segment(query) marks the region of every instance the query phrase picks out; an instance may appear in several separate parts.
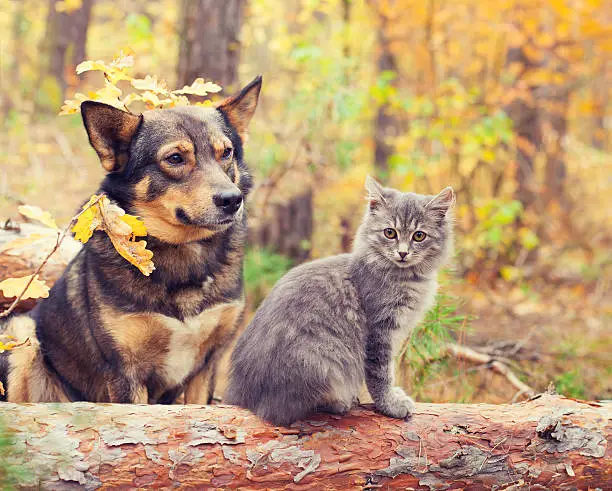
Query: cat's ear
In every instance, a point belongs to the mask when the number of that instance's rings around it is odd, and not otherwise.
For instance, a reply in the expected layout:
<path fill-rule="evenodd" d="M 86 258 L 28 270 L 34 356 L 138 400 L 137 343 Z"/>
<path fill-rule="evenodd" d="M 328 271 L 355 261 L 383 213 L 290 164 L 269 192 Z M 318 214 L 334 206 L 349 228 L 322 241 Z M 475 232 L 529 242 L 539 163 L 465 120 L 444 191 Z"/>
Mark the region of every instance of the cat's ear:
<path fill-rule="evenodd" d="M 436 218 L 440 219 L 445 217 L 452 206 L 455 202 L 455 194 L 453 189 L 450 185 L 444 189 L 429 202 L 426 206 L 427 211 Z"/>
<path fill-rule="evenodd" d="M 366 178 L 365 186 L 367 193 L 367 201 L 368 199 L 370 211 L 375 209 L 382 204 L 386 203 L 383 193 L 383 188 L 378 182 L 368 175 Z"/>

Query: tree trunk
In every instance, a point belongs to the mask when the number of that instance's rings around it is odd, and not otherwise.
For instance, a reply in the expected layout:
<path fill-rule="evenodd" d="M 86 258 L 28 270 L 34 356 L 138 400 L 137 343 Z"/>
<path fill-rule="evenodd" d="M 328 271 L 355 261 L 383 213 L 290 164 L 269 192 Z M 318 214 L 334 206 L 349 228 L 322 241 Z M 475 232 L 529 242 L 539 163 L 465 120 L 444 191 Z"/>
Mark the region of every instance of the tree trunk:
<path fill-rule="evenodd" d="M 517 166 L 516 171 L 517 188 L 514 197 L 521 202 L 526 210 L 534 204 L 536 196 L 535 169 L 535 159 L 542 146 L 543 140 L 540 122 L 539 111 L 534 93 L 537 88 L 524 86 L 514 88 L 515 93 L 512 100 L 505 109 L 506 113 L 513 122 L 517 149 L 516 162 Z M 536 64 L 527 56 L 522 46 L 509 48 L 507 55 L 507 65 L 520 65 L 524 73 L 536 68 Z"/>
<path fill-rule="evenodd" d="M 236 82 L 240 50 L 239 36 L 243 14 L 244 0 L 183 0 L 182 10 L 183 14 L 178 66 L 178 86 L 191 84 L 195 78 L 201 77 L 215 81 L 225 88 L 232 85 Z"/>
<path fill-rule="evenodd" d="M 94 0 L 83 0 L 82 7 L 71 15 L 71 19 L 73 34 L 72 54 L 70 62 L 71 67 L 73 68 L 86 59 L 86 52 L 87 34 L 90 22 L 92 9 Z"/>
<path fill-rule="evenodd" d="M 86 49 L 87 33 L 94 0 L 83 0 L 80 9 L 70 12 L 58 12 L 56 8 L 58 0 L 49 0 L 49 8 L 47 18 L 47 28 L 45 37 L 43 41 L 47 59 L 47 65 L 44 69 L 46 74 L 51 75 L 56 81 L 64 96 L 68 85 L 73 85 L 68 77 L 74 73 L 74 67 L 86 58 Z"/>
<path fill-rule="evenodd" d="M 395 116 L 388 102 L 383 102 L 378 107 L 376 116 L 374 134 L 375 147 L 374 152 L 374 165 L 377 177 L 383 181 L 387 180 L 389 172 L 389 160 L 394 152 L 394 144 L 390 142 L 390 139 L 397 136 L 399 125 L 396 114 Z M 397 68 L 395 58 L 390 48 L 390 44 L 386 36 L 385 29 L 387 29 L 387 20 L 383 13 L 381 16 L 382 21 L 378 31 L 379 51 L 377 65 L 378 77 L 384 77 L 386 72 L 392 72 L 397 73 Z"/>
<path fill-rule="evenodd" d="M 309 259 L 310 249 L 309 245 L 312 239 L 313 227 L 313 193 L 310 189 L 305 192 L 289 198 L 281 202 L 273 203 L 268 202 L 262 208 L 266 210 L 252 219 L 249 225 L 249 243 L 275 251 L 288 257 L 299 263 Z"/>
<path fill-rule="evenodd" d="M 416 414 L 407 421 L 393 420 L 361 407 L 344 417 L 321 414 L 287 428 L 272 427 L 245 410 L 230 406 L 97 405 L 86 403 L 60 404 L 4 404 L 2 414 L 2 458 L 0 465 L 4 484 L 15 488 L 72 489 L 79 484 L 86 489 L 109 488 L 171 487 L 243 489 L 369 489 L 373 488 L 424 489 L 558 489 L 565 486 L 569 489 L 609 489 L 612 466 L 612 433 L 610 404 L 585 403 L 555 396 L 545 395 L 529 402 L 512 405 L 460 404 L 417 404 Z"/>

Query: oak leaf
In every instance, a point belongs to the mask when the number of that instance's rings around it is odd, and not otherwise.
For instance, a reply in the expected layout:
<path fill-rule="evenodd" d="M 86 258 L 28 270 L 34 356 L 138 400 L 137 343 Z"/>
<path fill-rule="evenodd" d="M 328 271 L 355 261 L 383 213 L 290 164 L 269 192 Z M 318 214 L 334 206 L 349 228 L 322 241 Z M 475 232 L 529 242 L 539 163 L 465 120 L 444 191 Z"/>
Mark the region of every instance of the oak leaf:
<path fill-rule="evenodd" d="M 14 278 L 9 278 L 1 282 L 0 283 L 0 289 L 5 297 L 18 297 L 26 287 L 31 278 L 31 274 L 27 276 Z M 23 294 L 22 299 L 39 298 L 47 298 L 49 295 L 49 288 L 44 281 L 40 280 L 38 275 L 36 275 Z"/>
<path fill-rule="evenodd" d="M 144 223 L 136 217 L 125 213 L 123 209 L 113 203 L 105 196 L 98 196 L 94 195 L 84 207 L 82 212 L 72 230 L 75 234 L 75 238 L 85 243 L 90 239 L 94 231 L 98 230 L 106 232 L 115 248 L 121 256 L 139 269 L 147 277 L 155 268 L 152 261 L 153 253 L 146 249 L 146 241 L 136 241 L 135 237 L 145 236 L 147 232 Z"/>
<path fill-rule="evenodd" d="M 209 93 L 215 93 L 221 91 L 221 87 L 213 82 L 205 82 L 203 78 L 198 78 L 189 86 L 185 85 L 182 89 L 173 91 L 174 94 L 187 94 L 192 95 L 205 96 Z"/>

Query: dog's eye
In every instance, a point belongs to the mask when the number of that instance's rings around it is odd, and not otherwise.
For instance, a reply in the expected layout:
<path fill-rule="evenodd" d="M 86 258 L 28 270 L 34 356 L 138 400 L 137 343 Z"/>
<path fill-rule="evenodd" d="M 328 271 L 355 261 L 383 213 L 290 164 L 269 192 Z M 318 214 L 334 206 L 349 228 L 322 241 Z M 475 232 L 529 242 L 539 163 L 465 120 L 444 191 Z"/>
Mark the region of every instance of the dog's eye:
<path fill-rule="evenodd" d="M 416 231 L 413 235 L 413 240 L 417 242 L 422 242 L 426 237 L 426 233 L 421 231 Z"/>
<path fill-rule="evenodd" d="M 166 161 L 173 165 L 180 165 L 184 163 L 184 159 L 180 153 L 175 153 L 170 155 L 170 156 L 166 158 Z"/>
<path fill-rule="evenodd" d="M 233 150 L 231 147 L 226 147 L 223 152 L 222 157 L 222 159 L 226 160 L 228 159 L 232 156 Z"/>
<path fill-rule="evenodd" d="M 384 236 L 389 239 L 395 239 L 397 236 L 397 231 L 392 228 L 387 228 L 383 230 Z"/>

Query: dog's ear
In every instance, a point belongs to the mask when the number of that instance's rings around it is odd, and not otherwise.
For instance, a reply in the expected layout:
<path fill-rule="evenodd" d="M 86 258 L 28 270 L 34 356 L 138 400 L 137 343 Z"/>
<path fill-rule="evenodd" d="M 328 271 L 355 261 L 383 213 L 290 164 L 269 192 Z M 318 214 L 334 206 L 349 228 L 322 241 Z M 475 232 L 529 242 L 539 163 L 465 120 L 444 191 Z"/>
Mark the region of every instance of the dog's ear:
<path fill-rule="evenodd" d="M 127 162 L 130 143 L 142 121 L 142 115 L 134 115 L 109 105 L 94 101 L 84 101 L 81 105 L 82 118 L 91 144 L 99 156 L 102 165 L 107 172 L 115 172 L 123 169 Z"/>
<path fill-rule="evenodd" d="M 224 100 L 217 104 L 216 108 L 224 114 L 231 125 L 235 128 L 244 144 L 247 139 L 247 128 L 256 108 L 262 84 L 262 77 L 258 76 L 246 86 L 238 93 Z"/>

